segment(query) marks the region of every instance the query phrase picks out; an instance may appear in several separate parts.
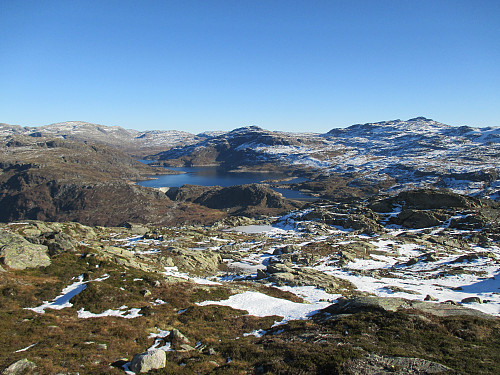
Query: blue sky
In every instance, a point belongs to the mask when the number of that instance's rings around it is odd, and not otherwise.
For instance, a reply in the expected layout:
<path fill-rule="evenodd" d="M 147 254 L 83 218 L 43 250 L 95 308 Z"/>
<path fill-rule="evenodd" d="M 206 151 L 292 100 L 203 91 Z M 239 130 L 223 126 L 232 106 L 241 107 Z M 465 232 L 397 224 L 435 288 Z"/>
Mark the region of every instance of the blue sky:
<path fill-rule="evenodd" d="M 425 116 L 451 125 L 500 126 L 500 1 L 381 0 L 309 1 L 238 0 L 230 1 L 76 0 L 52 1 L 0 0 L 0 122 L 31 126 L 76 120 L 136 129 L 177 129 L 195 133 L 207 130 L 226 130 L 254 124 L 271 130 L 324 132 L 334 128 L 360 123 Z"/>

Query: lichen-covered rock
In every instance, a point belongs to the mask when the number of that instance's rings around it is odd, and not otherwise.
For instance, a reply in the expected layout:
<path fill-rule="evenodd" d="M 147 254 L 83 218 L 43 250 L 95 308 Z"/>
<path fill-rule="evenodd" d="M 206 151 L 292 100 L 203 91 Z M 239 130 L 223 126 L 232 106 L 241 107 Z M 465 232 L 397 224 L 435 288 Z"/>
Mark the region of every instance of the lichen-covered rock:
<path fill-rule="evenodd" d="M 157 349 L 138 354 L 134 356 L 129 366 L 130 370 L 136 373 L 145 373 L 151 370 L 165 368 L 166 364 L 166 354 L 164 350 Z"/>
<path fill-rule="evenodd" d="M 273 263 L 275 264 L 268 265 L 266 271 L 271 274 L 278 273 L 288 272 L 287 273 L 293 272 L 293 269 L 284 264 L 280 263 Z"/>
<path fill-rule="evenodd" d="M 317 254 L 305 252 L 304 251 L 302 252 L 297 252 L 290 254 L 285 254 L 281 256 L 281 259 L 285 262 L 296 264 L 304 265 L 307 266 L 311 266 L 321 259 L 322 259 L 322 255 L 321 254 Z"/>
<path fill-rule="evenodd" d="M 323 312 L 327 312 L 330 314 L 338 314 L 355 313 L 365 311 L 380 310 L 394 312 L 401 308 L 410 308 L 411 306 L 410 302 L 402 298 L 388 298 L 382 297 L 369 296 L 365 297 L 345 298 L 338 299 L 338 302 L 322 310 Z"/>
<path fill-rule="evenodd" d="M 173 328 L 168 337 L 169 341 L 176 347 L 178 346 L 190 344 L 190 340 L 183 334 L 177 329 Z"/>
<path fill-rule="evenodd" d="M 148 272 L 158 272 L 163 269 L 157 264 L 153 262 L 142 259 L 133 252 L 128 250 L 117 247 L 111 246 L 105 246 L 98 250 L 98 257 L 102 259 L 109 260 L 119 265 L 123 265 L 123 266 L 142 270 Z"/>
<path fill-rule="evenodd" d="M 25 358 L 24 358 L 12 364 L 8 367 L 1 373 L 4 375 L 25 375 L 34 374 L 34 371 L 37 366 L 35 363 Z"/>
<path fill-rule="evenodd" d="M 375 246 L 368 242 L 364 241 L 354 241 L 349 243 L 340 245 L 340 250 L 341 248 L 342 253 L 349 253 L 354 254 L 356 258 L 368 258 L 370 253 L 375 249 Z"/>
<path fill-rule="evenodd" d="M 28 268 L 48 266 L 51 262 L 48 254 L 48 250 L 47 246 L 34 244 L 30 243 L 23 237 L 17 234 L 8 232 L 0 229 L 0 261 L 7 266 L 14 269 L 24 269 Z"/>
<path fill-rule="evenodd" d="M 27 237 L 26 239 L 31 243 L 44 245 L 48 247 L 50 257 L 61 253 L 66 252 L 74 251 L 78 245 L 78 241 L 69 235 L 65 233 L 59 232 L 47 232 L 35 237 Z"/>
<path fill-rule="evenodd" d="M 169 250 L 168 256 L 163 257 L 162 263 L 166 266 L 173 264 L 180 269 L 185 271 L 206 274 L 212 274 L 218 270 L 221 263 L 223 262 L 220 254 L 216 252 L 208 250 L 202 251 L 178 248 L 174 248 Z"/>
<path fill-rule="evenodd" d="M 333 226 L 339 226 L 348 229 L 353 229 L 362 233 L 383 233 L 384 231 L 383 227 L 377 223 L 378 215 L 369 209 L 358 210 L 354 213 L 350 210 L 339 208 L 329 208 L 331 209 L 320 208 L 312 211 L 303 216 L 303 219 L 316 221 Z"/>

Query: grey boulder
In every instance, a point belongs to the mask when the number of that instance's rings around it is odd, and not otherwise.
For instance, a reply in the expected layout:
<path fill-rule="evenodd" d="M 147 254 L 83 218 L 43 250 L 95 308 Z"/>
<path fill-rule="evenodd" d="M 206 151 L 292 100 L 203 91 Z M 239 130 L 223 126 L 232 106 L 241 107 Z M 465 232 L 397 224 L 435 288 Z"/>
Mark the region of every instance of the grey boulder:
<path fill-rule="evenodd" d="M 160 369 L 166 366 L 166 352 L 160 349 L 155 350 L 150 350 L 146 352 L 135 355 L 132 360 L 129 366 L 130 370 L 136 373 L 144 373 L 154 369 Z"/>

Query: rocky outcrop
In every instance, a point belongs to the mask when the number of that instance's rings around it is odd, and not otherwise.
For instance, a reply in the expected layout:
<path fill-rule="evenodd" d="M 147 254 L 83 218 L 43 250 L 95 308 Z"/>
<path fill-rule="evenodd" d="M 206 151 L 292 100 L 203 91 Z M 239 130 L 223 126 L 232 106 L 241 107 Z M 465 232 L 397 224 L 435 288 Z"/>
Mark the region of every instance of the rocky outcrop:
<path fill-rule="evenodd" d="M 384 231 L 383 227 L 376 221 L 380 219 L 378 215 L 368 208 L 344 205 L 331 206 L 333 207 L 315 209 L 304 216 L 303 219 L 316 221 L 333 226 L 335 226 L 357 230 L 361 233 L 371 234 L 376 233 L 383 233 Z"/>
<path fill-rule="evenodd" d="M 166 364 L 166 355 L 165 351 L 158 349 L 134 355 L 132 360 L 129 366 L 130 370 L 136 373 L 145 373 L 151 370 L 165 368 Z"/>
<path fill-rule="evenodd" d="M 453 208 L 466 209 L 482 207 L 483 203 L 479 199 L 458 194 L 444 190 L 418 189 L 420 190 L 414 190 L 401 192 L 396 196 L 373 202 L 370 206 L 371 209 L 376 212 L 391 212 L 396 205 L 404 208 L 416 210 L 427 210 L 445 208 Z"/>
<path fill-rule="evenodd" d="M 422 210 L 404 209 L 397 217 L 391 220 L 391 223 L 404 226 L 404 227 L 418 229 L 431 227 L 439 225 L 443 222 L 437 218 L 435 213 L 427 211 Z"/>
<path fill-rule="evenodd" d="M 297 207 L 282 197 L 283 196 L 268 187 L 260 184 L 248 184 L 226 187 L 205 187 L 193 185 L 185 185 L 177 189 L 171 189 L 167 194 L 172 200 L 191 202 L 213 209 L 223 210 L 232 214 L 243 215 L 273 214 Z"/>
<path fill-rule="evenodd" d="M 412 374 L 416 375 L 420 374 L 424 375 L 437 374 L 455 374 L 457 372 L 448 367 L 438 363 L 418 358 L 397 357 L 383 356 L 372 353 L 362 358 L 348 360 L 343 366 L 343 373 L 347 375 L 403 375 Z"/>
<path fill-rule="evenodd" d="M 39 244 L 47 246 L 50 256 L 54 256 L 61 253 L 66 252 L 74 251 L 78 246 L 78 242 L 71 236 L 65 233 L 61 232 L 46 232 L 38 236 L 28 237 L 27 240 L 34 244 Z"/>
<path fill-rule="evenodd" d="M 186 184 L 180 187 L 173 187 L 168 190 L 166 194 L 169 198 L 175 201 L 180 201 L 193 202 L 195 201 L 208 192 L 214 190 L 214 187 L 196 185 Z"/>
<path fill-rule="evenodd" d="M 244 208 L 252 206 L 264 206 L 270 208 L 285 208 L 286 206 L 285 202 L 282 196 L 271 189 L 262 185 L 256 184 L 251 184 L 247 185 L 242 185 L 223 188 L 205 195 L 195 200 L 195 202 L 211 208 L 224 209 L 238 207 Z"/>
<path fill-rule="evenodd" d="M 221 255 L 217 252 L 206 250 L 203 251 L 177 248 L 171 248 L 161 256 L 160 261 L 162 265 L 169 267 L 176 266 L 181 270 L 197 274 L 212 274 L 218 271 L 222 260 Z"/>
<path fill-rule="evenodd" d="M 182 333 L 177 329 L 173 328 L 167 337 L 166 340 L 170 342 L 172 347 L 177 348 L 175 349 L 185 350 L 186 348 L 190 348 L 192 349 L 189 344 L 191 344 L 190 340 Z"/>
<path fill-rule="evenodd" d="M 14 269 L 22 269 L 47 266 L 51 264 L 47 246 L 33 244 L 29 242 L 22 236 L 2 230 L 0 230 L 0 260 L 2 264 Z"/>
<path fill-rule="evenodd" d="M 310 268 L 292 268 L 282 263 L 275 263 L 268 266 L 265 273 L 259 269 L 258 278 L 262 278 L 268 275 L 268 280 L 279 286 L 287 285 L 292 286 L 314 286 L 330 293 L 337 293 L 341 291 L 345 292 L 350 289 L 353 289 L 353 285 L 349 282 Z"/>
<path fill-rule="evenodd" d="M 414 309 L 421 312 L 443 317 L 456 316 L 471 316 L 486 319 L 495 319 L 495 317 L 477 310 L 467 308 L 457 304 L 443 303 L 436 303 L 421 301 L 414 301 L 401 298 L 389 297 L 382 297 L 368 296 L 366 297 L 342 298 L 336 303 L 324 309 L 319 313 L 318 318 L 341 314 L 352 314 L 369 311 L 376 311 L 395 312 L 402 309 L 403 310 Z"/>
<path fill-rule="evenodd" d="M 131 251 L 117 247 L 109 246 L 105 246 L 97 250 L 97 257 L 103 260 L 108 260 L 116 264 L 131 268 L 139 269 L 148 272 L 161 272 L 162 270 L 161 266 L 157 262 L 153 262 L 148 259 L 135 254 Z"/>

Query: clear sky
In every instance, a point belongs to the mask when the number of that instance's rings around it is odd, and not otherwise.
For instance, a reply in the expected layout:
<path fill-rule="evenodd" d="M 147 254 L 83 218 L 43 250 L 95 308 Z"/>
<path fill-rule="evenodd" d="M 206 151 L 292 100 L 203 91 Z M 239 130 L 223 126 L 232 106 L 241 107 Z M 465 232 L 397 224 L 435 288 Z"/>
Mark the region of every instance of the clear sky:
<path fill-rule="evenodd" d="M 359 123 L 425 116 L 451 125 L 500 126 L 500 1 L 496 0 L 364 0 L 327 1 L 307 0 L 198 0 L 115 0 L 0 0 L 0 122 L 31 126 L 76 120 L 136 129 L 184 130 L 195 133 L 207 130 L 228 130 L 247 125 L 257 125 L 270 130 L 322 132 Z"/>

